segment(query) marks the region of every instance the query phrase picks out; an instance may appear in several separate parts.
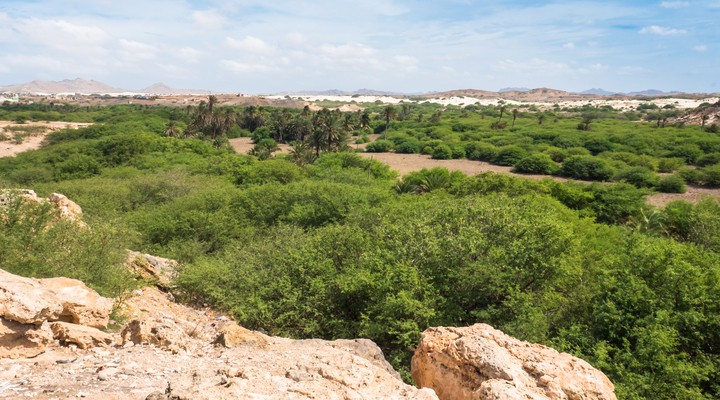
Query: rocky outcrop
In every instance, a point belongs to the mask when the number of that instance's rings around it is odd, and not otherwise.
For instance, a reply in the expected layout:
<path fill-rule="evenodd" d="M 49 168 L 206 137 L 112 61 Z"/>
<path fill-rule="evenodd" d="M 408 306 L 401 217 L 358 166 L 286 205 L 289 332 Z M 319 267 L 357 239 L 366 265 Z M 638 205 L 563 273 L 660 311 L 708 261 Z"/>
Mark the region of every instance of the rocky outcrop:
<path fill-rule="evenodd" d="M 59 341 L 63 344 L 75 344 L 81 349 L 86 349 L 97 346 L 109 346 L 114 342 L 113 337 L 109 334 L 91 327 L 63 322 L 54 322 L 49 325 L 53 333 L 53 338 Z"/>
<path fill-rule="evenodd" d="M 545 400 L 615 400 L 614 386 L 606 376 L 581 359 L 545 346 L 517 340 L 486 324 L 477 324 L 469 327 L 455 328 L 430 328 L 422 334 L 421 340 L 412 360 L 412 375 L 419 386 L 433 388 L 440 399 L 476 399 L 491 400 L 522 399 Z"/>
<path fill-rule="evenodd" d="M 155 282 L 157 286 L 165 288 L 172 288 L 172 281 L 177 275 L 178 262 L 174 260 L 133 251 L 128 251 L 128 257 L 125 265 L 133 274 L 144 280 L 151 280 Z"/>
<path fill-rule="evenodd" d="M 80 281 L 66 278 L 32 279 L 19 276 L 0 270 L 0 318 L 2 337 L 0 337 L 0 357 L 33 357 L 44 352 L 53 338 L 82 346 L 91 346 L 99 342 L 93 340 L 81 342 L 70 340 L 74 337 L 86 337 L 90 331 L 79 328 L 72 330 L 74 334 L 69 336 L 69 328 L 57 331 L 53 328 L 51 333 L 47 323 L 61 321 L 98 328 L 106 328 L 114 301 L 101 296 Z M 99 337 L 102 332 L 98 331 L 90 337 Z"/>
<path fill-rule="evenodd" d="M 63 220 L 76 223 L 81 226 L 86 227 L 82 219 L 83 212 L 80 206 L 63 195 L 56 193 L 52 193 L 47 199 L 39 197 L 33 190 L 25 189 L 2 189 L 0 192 L 0 211 L 12 206 L 15 202 L 19 201 L 23 204 L 52 204 L 55 211 L 55 220 Z"/>

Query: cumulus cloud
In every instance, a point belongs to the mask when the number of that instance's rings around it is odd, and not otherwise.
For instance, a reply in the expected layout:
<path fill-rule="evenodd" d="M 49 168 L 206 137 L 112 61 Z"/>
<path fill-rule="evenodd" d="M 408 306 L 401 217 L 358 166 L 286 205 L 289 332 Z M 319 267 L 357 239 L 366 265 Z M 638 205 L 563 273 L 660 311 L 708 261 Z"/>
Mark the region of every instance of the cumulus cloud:
<path fill-rule="evenodd" d="M 225 16 L 215 10 L 197 10 L 192 12 L 191 18 L 194 23 L 202 28 L 207 29 L 220 29 L 224 27 L 228 22 Z"/>
<path fill-rule="evenodd" d="M 652 34 L 664 36 L 671 36 L 682 35 L 687 33 L 685 30 L 663 27 L 655 25 L 651 25 L 643 28 L 639 32 L 642 34 Z"/>
<path fill-rule="evenodd" d="M 708 49 L 706 45 L 698 45 L 693 47 L 693 50 L 697 52 L 704 52 Z"/>
<path fill-rule="evenodd" d="M 672 9 L 683 8 L 690 6 L 690 2 L 686 1 L 664 1 L 662 2 L 661 3 L 661 7 L 666 8 Z"/>
<path fill-rule="evenodd" d="M 226 37 L 226 42 L 230 47 L 241 50 L 247 52 L 258 54 L 268 54 L 274 51 L 274 47 L 270 45 L 261 39 L 256 37 L 251 36 L 247 36 L 244 38 L 239 40 L 231 37 Z"/>
<path fill-rule="evenodd" d="M 298 32 L 290 32 L 285 37 L 287 41 L 291 44 L 296 45 L 300 45 L 305 44 L 307 40 L 305 36 Z"/>
<path fill-rule="evenodd" d="M 44 20 L 32 18 L 21 20 L 15 24 L 14 28 L 25 37 L 30 39 L 37 43 L 65 50 L 69 49 L 82 47 L 81 45 L 89 46 L 102 44 L 108 41 L 111 36 L 105 31 L 99 27 L 77 24 L 62 20 Z"/>

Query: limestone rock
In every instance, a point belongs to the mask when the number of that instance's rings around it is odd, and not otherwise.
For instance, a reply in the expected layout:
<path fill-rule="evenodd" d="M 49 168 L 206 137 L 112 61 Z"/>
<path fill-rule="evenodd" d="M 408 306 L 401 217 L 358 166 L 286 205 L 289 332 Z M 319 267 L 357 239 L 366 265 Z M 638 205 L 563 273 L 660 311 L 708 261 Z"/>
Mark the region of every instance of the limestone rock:
<path fill-rule="evenodd" d="M 113 343 L 113 338 L 111 335 L 94 328 L 87 326 L 78 325 L 64 322 L 53 322 L 50 325 L 54 338 L 64 344 L 74 343 L 81 349 L 86 349 L 98 346 L 107 346 Z"/>
<path fill-rule="evenodd" d="M 187 349 L 189 338 L 186 332 L 171 319 L 167 318 L 151 318 L 149 319 L 136 319 L 127 324 L 121 333 L 122 344 L 124 345 L 129 342 L 136 344 L 151 345 L 167 350 Z"/>
<path fill-rule="evenodd" d="M 22 277 L 0 270 L 0 317 L 23 324 L 31 324 L 38 325 L 47 320 L 57 320 L 62 312 L 63 307 L 56 297 L 49 292 L 46 288 L 42 286 L 38 280 Z"/>
<path fill-rule="evenodd" d="M 418 347 L 413 357 L 411 367 L 413 377 L 419 386 L 433 388 L 440 399 L 472 399 L 503 400 L 507 399 L 560 400 L 615 400 L 614 386 L 606 376 L 583 360 L 565 353 L 560 353 L 549 347 L 517 340 L 485 324 L 477 324 L 469 327 L 455 328 L 430 328 L 423 333 Z"/>
<path fill-rule="evenodd" d="M 56 206 L 59 217 L 70 221 L 79 222 L 81 221 L 83 213 L 81 207 L 77 204 L 69 199 L 65 196 L 61 194 L 56 193 L 52 193 L 47 199 Z"/>
<path fill-rule="evenodd" d="M 49 291 L 58 300 L 62 306 L 62 311 L 58 319 L 63 321 L 84 325 L 96 328 L 103 328 L 107 326 L 114 303 L 112 299 L 105 298 L 86 286 L 83 282 L 73 279 L 60 277 L 54 278 L 42 279 L 39 281 L 42 287 Z M 48 319 L 52 322 L 57 319 Z"/>
<path fill-rule="evenodd" d="M 169 288 L 172 286 L 172 281 L 177 275 L 178 262 L 174 260 L 133 251 L 129 251 L 126 263 L 127 268 L 134 274 L 143 279 L 150 279 L 155 280 L 160 287 Z"/>
<path fill-rule="evenodd" d="M 252 331 L 240 326 L 232 320 L 219 325 L 217 338 L 213 342 L 215 343 L 229 348 L 243 344 L 250 343 L 262 346 L 267 345 L 267 341 L 266 336 L 258 332 Z"/>
<path fill-rule="evenodd" d="M 23 324 L 0 317 L 0 358 L 27 358 L 34 357 L 44 352 L 51 339 L 50 335 L 45 331 L 31 324 Z"/>

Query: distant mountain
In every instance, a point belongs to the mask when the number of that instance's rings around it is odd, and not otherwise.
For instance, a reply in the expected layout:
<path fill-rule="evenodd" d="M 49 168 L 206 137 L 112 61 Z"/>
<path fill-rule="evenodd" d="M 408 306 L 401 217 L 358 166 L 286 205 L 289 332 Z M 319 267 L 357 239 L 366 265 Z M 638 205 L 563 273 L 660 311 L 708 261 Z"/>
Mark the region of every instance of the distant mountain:
<path fill-rule="evenodd" d="M 212 93 L 211 91 L 196 89 L 176 89 L 169 86 L 163 83 L 156 83 L 152 85 L 142 89 L 138 90 L 139 93 L 154 95 L 174 95 L 197 94 L 203 94 L 207 95 Z"/>
<path fill-rule="evenodd" d="M 616 92 L 612 92 L 599 88 L 593 88 L 588 90 L 586 90 L 578 93 L 582 94 L 599 95 L 605 96 L 608 95 L 612 95 L 616 94 Z"/>
<path fill-rule="evenodd" d="M 0 86 L 0 92 L 26 93 L 33 94 L 49 94 L 68 93 L 91 94 L 100 94 L 119 93 L 126 92 L 126 90 L 113 87 L 101 82 L 93 80 L 86 80 L 78 78 L 72 80 L 52 81 L 46 81 L 36 80 L 31 82 L 20 84 L 4 86 Z"/>
<path fill-rule="evenodd" d="M 627 95 L 644 96 L 655 96 L 666 95 L 675 93 L 679 93 L 675 91 L 669 92 L 665 92 L 660 90 L 652 89 L 648 89 L 648 90 L 633 92 L 626 93 Z"/>
<path fill-rule="evenodd" d="M 502 88 L 498 90 L 499 93 L 510 92 L 524 92 L 532 90 L 530 88 L 522 87 L 508 87 L 506 88 Z"/>

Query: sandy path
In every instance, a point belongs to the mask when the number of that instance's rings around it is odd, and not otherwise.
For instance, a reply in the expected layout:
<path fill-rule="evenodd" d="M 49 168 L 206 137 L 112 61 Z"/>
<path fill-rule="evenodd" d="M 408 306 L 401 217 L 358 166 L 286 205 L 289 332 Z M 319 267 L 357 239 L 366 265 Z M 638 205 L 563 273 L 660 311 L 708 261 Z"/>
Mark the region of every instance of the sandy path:
<path fill-rule="evenodd" d="M 0 141 L 0 157 L 11 157 L 25 151 L 32 150 L 40 148 L 45 136 L 52 131 L 69 128 L 76 129 L 93 124 L 89 123 L 51 122 L 34 122 L 23 124 L 19 124 L 9 121 L 0 121 L 0 132 L 10 137 L 14 136 L 14 132 L 5 130 L 5 128 L 18 126 L 21 127 L 33 127 L 37 126 L 45 128 L 45 130 L 37 133 L 25 138 L 20 144 L 16 144 L 13 139 Z"/>

